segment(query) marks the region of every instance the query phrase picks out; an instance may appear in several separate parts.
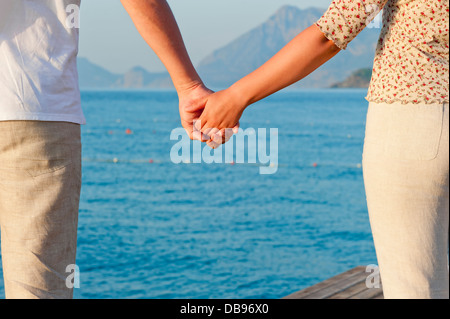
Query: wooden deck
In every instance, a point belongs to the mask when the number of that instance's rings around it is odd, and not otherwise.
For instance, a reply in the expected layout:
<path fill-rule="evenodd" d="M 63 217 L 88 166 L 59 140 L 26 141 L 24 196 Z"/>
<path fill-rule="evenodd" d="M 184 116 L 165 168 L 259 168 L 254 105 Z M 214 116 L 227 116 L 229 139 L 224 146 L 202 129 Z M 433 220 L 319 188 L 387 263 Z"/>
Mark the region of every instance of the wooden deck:
<path fill-rule="evenodd" d="M 359 266 L 348 271 L 326 280 L 315 285 L 289 295 L 282 299 L 384 299 L 381 283 L 380 284 L 380 288 L 367 288 L 366 284 L 366 280 L 370 273 L 366 272 L 366 266 Z"/>

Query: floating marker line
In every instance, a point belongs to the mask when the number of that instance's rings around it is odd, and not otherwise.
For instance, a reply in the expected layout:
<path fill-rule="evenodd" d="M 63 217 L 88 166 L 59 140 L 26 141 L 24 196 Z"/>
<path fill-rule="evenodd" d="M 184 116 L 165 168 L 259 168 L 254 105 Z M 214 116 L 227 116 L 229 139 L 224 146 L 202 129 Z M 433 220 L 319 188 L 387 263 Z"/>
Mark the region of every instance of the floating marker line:
<path fill-rule="evenodd" d="M 316 162 L 309 164 L 292 163 L 274 164 L 273 163 L 269 165 L 265 164 L 257 163 L 240 163 L 233 162 L 229 163 L 219 163 L 207 164 L 210 165 L 244 165 L 260 167 L 292 167 L 303 168 L 307 167 L 319 169 L 322 167 L 340 167 L 355 168 L 362 169 L 362 163 L 353 163 L 349 164 L 345 163 L 331 163 L 327 162 L 319 163 L 321 162 Z M 101 159 L 97 158 L 83 158 L 82 161 L 89 163 L 97 163 L 120 164 L 175 164 L 169 160 L 160 160 L 151 158 L 149 159 L 121 159 L 116 157 L 114 158 Z M 184 161 L 179 164 L 206 164 L 202 162 L 200 163 L 195 163 L 190 161 Z"/>

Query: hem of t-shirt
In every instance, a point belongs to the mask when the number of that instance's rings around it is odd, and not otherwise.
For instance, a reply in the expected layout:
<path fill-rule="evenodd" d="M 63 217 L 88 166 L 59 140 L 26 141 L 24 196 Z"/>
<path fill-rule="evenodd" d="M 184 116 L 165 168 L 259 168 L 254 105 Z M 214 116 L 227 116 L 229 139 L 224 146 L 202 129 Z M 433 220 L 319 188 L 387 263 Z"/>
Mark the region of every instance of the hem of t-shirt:
<path fill-rule="evenodd" d="M 37 113 L 27 113 L 25 114 L 15 114 L 11 115 L 5 114 L 0 114 L 0 122 L 3 121 L 38 121 L 61 122 L 66 122 L 73 123 L 81 125 L 86 125 L 86 120 L 84 116 L 74 115 L 49 114 Z"/>
<path fill-rule="evenodd" d="M 433 105 L 437 104 L 440 105 L 445 104 L 449 104 L 449 100 L 447 99 L 442 99 L 436 98 L 430 99 L 422 98 L 424 97 L 413 99 L 405 99 L 407 100 L 400 99 L 384 98 L 378 97 L 380 98 L 369 96 L 371 95 L 367 95 L 365 98 L 367 102 L 379 104 L 401 104 L 405 105 L 410 104 L 416 105 L 420 104 L 425 105 Z"/>

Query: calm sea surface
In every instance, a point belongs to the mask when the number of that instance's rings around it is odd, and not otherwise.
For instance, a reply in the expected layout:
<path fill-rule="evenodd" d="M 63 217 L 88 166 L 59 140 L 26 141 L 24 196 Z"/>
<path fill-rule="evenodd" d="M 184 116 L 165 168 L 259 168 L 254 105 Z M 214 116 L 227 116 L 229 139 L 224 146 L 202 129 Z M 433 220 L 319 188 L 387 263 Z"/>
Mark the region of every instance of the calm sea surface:
<path fill-rule="evenodd" d="M 171 91 L 86 91 L 82 93 L 83 108 L 88 122 L 82 129 L 83 145 L 83 184 L 80 210 L 77 261 L 80 271 L 80 287 L 74 291 L 77 298 L 280 298 L 356 266 L 376 263 L 365 198 L 361 164 L 367 103 L 364 99 L 366 90 L 310 90 L 281 92 L 248 108 L 241 121 L 241 128 L 278 128 L 278 171 L 271 175 L 260 175 L 258 166 L 253 164 L 174 164 L 170 157 L 171 148 L 178 142 L 170 139 L 171 131 L 180 126 L 176 93 Z M 0 295 L 4 296 L 3 279 L 0 279 Z"/>

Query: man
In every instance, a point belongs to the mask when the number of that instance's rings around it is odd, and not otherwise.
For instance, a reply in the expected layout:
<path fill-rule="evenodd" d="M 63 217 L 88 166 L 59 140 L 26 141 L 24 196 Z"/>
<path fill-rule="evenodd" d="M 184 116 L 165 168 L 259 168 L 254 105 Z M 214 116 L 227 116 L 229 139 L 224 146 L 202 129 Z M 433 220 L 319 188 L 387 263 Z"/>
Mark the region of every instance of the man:
<path fill-rule="evenodd" d="M 80 106 L 80 96 L 76 63 L 79 30 L 67 21 L 71 12 L 68 8 L 79 7 L 81 0 L 0 0 L 0 215 L 2 257 L 6 298 L 72 298 L 73 290 L 66 284 L 68 273 L 75 263 L 78 213 L 81 182 L 81 156 L 80 125 L 86 122 Z M 123 4 L 143 37 L 166 66 L 179 96 L 181 121 L 190 137 L 194 137 L 192 122 L 200 115 L 207 96 L 212 92 L 205 87 L 192 65 L 173 15 L 165 0 L 121 0 Z M 190 105 L 190 112 L 184 110 Z"/>

